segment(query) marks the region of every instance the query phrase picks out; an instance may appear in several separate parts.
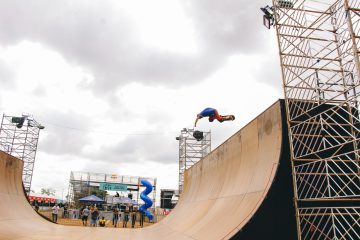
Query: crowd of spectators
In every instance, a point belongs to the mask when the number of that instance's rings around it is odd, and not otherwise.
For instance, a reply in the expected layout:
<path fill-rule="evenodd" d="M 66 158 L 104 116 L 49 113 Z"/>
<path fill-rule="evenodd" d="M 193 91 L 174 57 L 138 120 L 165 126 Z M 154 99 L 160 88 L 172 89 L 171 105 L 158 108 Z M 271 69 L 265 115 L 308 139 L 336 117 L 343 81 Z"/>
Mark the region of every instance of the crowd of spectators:
<path fill-rule="evenodd" d="M 134 228 L 138 221 L 140 227 L 144 227 L 145 214 L 138 211 L 138 205 L 134 205 L 129 203 L 123 204 L 116 204 L 112 207 L 105 205 L 107 204 L 97 206 L 96 204 L 86 204 L 82 206 L 79 210 L 73 209 L 68 209 L 67 204 L 57 203 L 52 204 L 42 205 L 37 201 L 33 201 L 32 204 L 35 211 L 39 212 L 39 205 L 41 208 L 41 215 L 47 217 L 55 223 L 57 223 L 59 218 L 70 219 L 66 221 L 71 221 L 71 219 L 81 219 L 82 224 L 83 226 L 98 227 L 121 227 L 125 228 L 129 227 Z M 47 211 L 50 215 L 46 215 Z"/>
<path fill-rule="evenodd" d="M 97 226 L 103 227 L 108 226 L 111 222 L 113 227 L 119 227 L 119 225 L 122 221 L 122 227 L 125 228 L 130 227 L 134 228 L 137 220 L 139 217 L 140 226 L 143 227 L 145 215 L 139 212 L 137 206 L 132 205 L 128 204 L 121 207 L 115 206 L 111 209 L 112 219 L 106 219 L 104 215 L 99 210 L 95 205 L 83 206 L 80 210 L 80 217 L 82 221 L 82 226 L 88 226 L 88 222 L 90 222 L 89 226 L 94 227 L 99 227 Z M 106 217 L 110 216 L 107 213 Z"/>

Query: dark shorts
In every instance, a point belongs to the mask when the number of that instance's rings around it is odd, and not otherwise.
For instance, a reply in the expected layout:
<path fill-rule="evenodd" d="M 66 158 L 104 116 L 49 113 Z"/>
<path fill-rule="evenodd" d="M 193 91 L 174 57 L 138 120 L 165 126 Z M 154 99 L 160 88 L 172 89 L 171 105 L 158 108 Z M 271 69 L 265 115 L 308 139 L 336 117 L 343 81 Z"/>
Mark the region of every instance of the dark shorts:
<path fill-rule="evenodd" d="M 82 216 L 82 221 L 87 221 L 88 220 L 88 216 Z"/>

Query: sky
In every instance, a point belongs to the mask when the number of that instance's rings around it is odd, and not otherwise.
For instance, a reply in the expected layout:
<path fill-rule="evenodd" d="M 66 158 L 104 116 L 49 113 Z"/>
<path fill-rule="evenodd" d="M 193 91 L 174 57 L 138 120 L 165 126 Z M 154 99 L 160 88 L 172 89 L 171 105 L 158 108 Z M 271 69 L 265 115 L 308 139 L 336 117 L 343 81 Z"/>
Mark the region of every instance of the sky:
<path fill-rule="evenodd" d="M 58 198 L 67 196 L 70 171 L 79 171 L 149 177 L 157 178 L 158 196 L 161 189 L 178 189 L 178 143 L 175 139 L 183 128 L 193 128 L 196 114 L 207 107 L 217 108 L 220 114 L 234 114 L 237 120 L 231 122 L 209 122 L 203 119 L 198 122 L 197 130 L 211 131 L 212 145 L 214 149 L 282 96 L 282 84 L 275 29 L 267 30 L 262 23 L 262 15 L 259 8 L 272 3 L 268 0 L 226 0 L 220 1 L 210 0 L 184 1 L 172 0 L 76 0 L 0 0 L 0 114 L 19 116 L 23 113 L 29 113 L 46 128 L 41 130 L 32 181 L 32 189 L 37 193 L 42 188 L 54 188 Z"/>

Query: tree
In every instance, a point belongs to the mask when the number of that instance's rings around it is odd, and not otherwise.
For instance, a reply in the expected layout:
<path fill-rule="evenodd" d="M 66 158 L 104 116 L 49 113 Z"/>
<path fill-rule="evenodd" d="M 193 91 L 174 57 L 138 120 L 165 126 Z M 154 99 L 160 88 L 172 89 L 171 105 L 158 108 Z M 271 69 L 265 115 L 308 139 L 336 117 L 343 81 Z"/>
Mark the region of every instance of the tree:
<path fill-rule="evenodd" d="M 41 188 L 41 194 L 44 195 L 51 196 L 55 196 L 56 191 L 54 189 L 50 188 Z"/>
<path fill-rule="evenodd" d="M 91 195 L 95 195 L 100 198 L 105 199 L 106 195 L 107 195 L 107 191 L 101 190 L 97 187 L 93 187 L 90 189 Z"/>
<path fill-rule="evenodd" d="M 101 190 L 97 187 L 91 186 L 89 188 L 89 186 L 81 189 L 81 191 L 77 192 L 74 193 L 74 197 L 75 207 L 80 207 L 84 204 L 82 203 L 80 203 L 79 200 L 80 199 L 87 196 L 91 195 L 95 195 L 100 198 L 103 199 L 105 199 L 105 197 L 107 194 L 107 192 L 103 190 Z"/>

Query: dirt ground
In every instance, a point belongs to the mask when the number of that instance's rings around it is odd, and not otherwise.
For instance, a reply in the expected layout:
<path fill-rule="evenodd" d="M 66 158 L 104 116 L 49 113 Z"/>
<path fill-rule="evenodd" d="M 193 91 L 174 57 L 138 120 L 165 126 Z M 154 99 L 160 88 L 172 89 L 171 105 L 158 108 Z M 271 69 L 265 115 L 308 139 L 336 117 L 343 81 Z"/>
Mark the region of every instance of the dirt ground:
<path fill-rule="evenodd" d="M 57 223 L 62 225 L 75 226 L 83 226 L 81 219 L 72 219 L 60 218 Z M 106 220 L 106 222 L 105 227 L 109 227 L 113 228 L 114 227 L 112 224 L 112 220 Z M 119 228 L 123 228 L 123 222 L 118 222 L 117 227 Z M 138 222 L 136 222 L 134 228 L 141 228 L 140 223 Z M 152 223 L 144 222 L 144 227 L 154 224 Z M 127 224 L 127 228 L 131 228 L 131 222 L 128 222 Z M 87 227 L 89 227 L 90 223 L 90 221 L 88 221 Z"/>

